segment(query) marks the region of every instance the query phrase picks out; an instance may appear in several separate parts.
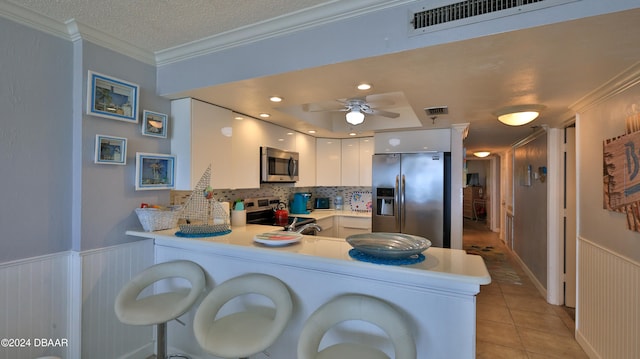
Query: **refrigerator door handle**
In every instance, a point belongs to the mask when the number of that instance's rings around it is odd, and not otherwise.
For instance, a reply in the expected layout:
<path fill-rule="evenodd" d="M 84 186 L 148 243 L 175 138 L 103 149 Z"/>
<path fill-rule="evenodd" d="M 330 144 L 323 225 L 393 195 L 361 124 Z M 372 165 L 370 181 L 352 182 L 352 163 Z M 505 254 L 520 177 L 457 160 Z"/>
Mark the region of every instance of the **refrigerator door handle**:
<path fill-rule="evenodd" d="M 401 194 L 401 208 L 402 212 L 401 214 L 402 228 L 406 228 L 406 222 L 405 224 L 406 218 L 406 214 L 405 193 L 405 176 L 403 173 L 402 177 Z"/>
<path fill-rule="evenodd" d="M 400 207 L 399 209 L 401 202 L 400 203 L 399 182 L 399 175 L 396 175 L 395 188 L 394 194 L 395 206 L 395 213 L 394 213 L 396 221 L 396 231 L 400 231 Z"/>

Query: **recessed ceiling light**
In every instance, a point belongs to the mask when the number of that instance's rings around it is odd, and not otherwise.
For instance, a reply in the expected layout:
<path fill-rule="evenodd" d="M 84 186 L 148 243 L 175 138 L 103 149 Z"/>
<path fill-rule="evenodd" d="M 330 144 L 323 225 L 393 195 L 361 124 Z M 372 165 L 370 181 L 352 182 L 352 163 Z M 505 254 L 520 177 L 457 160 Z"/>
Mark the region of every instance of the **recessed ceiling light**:
<path fill-rule="evenodd" d="M 358 135 L 354 132 L 352 132 L 348 134 L 350 135 L 348 136 L 354 136 Z"/>
<path fill-rule="evenodd" d="M 372 85 L 371 85 L 367 83 L 362 83 L 357 86 L 358 91 L 359 90 L 363 90 L 362 91 L 368 90 L 372 88 Z"/>
<path fill-rule="evenodd" d="M 271 98 L 270 96 L 270 101 L 273 102 L 282 102 L 283 100 L 283 98 L 278 96 L 272 96 Z"/>
<path fill-rule="evenodd" d="M 292 132 L 286 132 L 288 133 L 286 134 L 290 136 L 295 134 Z"/>
<path fill-rule="evenodd" d="M 315 130 L 309 130 L 308 133 L 313 134 L 317 133 L 316 132 Z"/>
<path fill-rule="evenodd" d="M 263 118 L 269 118 L 271 115 L 267 113 L 260 113 L 259 116 Z"/>
<path fill-rule="evenodd" d="M 242 120 L 245 119 L 241 116 L 235 116 L 234 119 L 237 120 Z"/>

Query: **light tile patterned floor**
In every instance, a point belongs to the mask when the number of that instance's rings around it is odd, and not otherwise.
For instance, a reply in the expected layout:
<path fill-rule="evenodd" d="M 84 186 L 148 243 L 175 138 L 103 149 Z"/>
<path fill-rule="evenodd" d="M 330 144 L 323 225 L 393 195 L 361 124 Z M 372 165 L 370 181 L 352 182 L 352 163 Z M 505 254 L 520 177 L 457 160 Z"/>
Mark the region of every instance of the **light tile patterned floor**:
<path fill-rule="evenodd" d="M 492 283 L 481 287 L 477 300 L 477 321 L 476 358 L 507 359 L 589 358 L 574 339 L 575 322 L 564 307 L 548 304 L 513 257 L 496 233 L 490 232 L 484 223 L 465 220 L 463 240 L 465 248 L 468 252 L 480 254 L 487 253 L 487 266 L 492 277 Z"/>

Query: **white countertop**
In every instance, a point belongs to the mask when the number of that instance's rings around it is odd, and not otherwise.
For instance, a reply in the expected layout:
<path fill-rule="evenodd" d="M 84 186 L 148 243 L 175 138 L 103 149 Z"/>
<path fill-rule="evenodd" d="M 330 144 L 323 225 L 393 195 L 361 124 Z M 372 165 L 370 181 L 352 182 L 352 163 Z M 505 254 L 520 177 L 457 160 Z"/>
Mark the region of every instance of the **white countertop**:
<path fill-rule="evenodd" d="M 489 284 L 491 279 L 484 262 L 480 256 L 468 254 L 462 250 L 431 247 L 424 252 L 425 260 L 420 263 L 409 265 L 386 265 L 363 262 L 351 258 L 348 253 L 351 247 L 344 239 L 318 236 L 306 236 L 298 243 L 280 247 L 267 246 L 253 241 L 255 234 L 276 231 L 278 227 L 258 225 L 248 225 L 243 227 L 232 227 L 232 232 L 226 235 L 201 238 L 185 238 L 174 236 L 178 228 L 154 232 L 126 231 L 127 235 L 154 239 L 156 244 L 159 245 L 245 258 L 249 259 L 324 271 L 328 270 L 336 272 L 382 280 L 406 282 L 407 285 L 421 285 L 428 278 L 431 285 L 440 283 L 442 287 L 455 287 L 454 283 L 478 285 Z M 335 211 L 327 210 L 317 210 L 306 216 L 320 219 L 339 214 Z M 367 213 L 341 211 L 340 215 L 363 217 L 372 215 Z"/>

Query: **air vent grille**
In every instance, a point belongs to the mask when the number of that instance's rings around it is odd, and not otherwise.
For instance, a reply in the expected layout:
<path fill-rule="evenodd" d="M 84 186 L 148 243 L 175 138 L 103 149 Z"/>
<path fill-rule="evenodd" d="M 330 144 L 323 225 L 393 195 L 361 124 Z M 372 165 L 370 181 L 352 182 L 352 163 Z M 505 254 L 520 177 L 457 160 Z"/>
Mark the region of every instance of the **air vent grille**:
<path fill-rule="evenodd" d="M 546 0 L 468 0 L 453 4 L 417 12 L 414 13 L 412 21 L 413 29 L 416 30 L 453 21 L 464 19 L 472 17 L 520 7 L 531 4 L 544 2 Z"/>
<path fill-rule="evenodd" d="M 432 107 L 426 108 L 424 109 L 427 115 L 430 116 L 435 116 L 444 115 L 448 114 L 448 107 L 446 106 L 441 106 L 439 107 Z"/>

